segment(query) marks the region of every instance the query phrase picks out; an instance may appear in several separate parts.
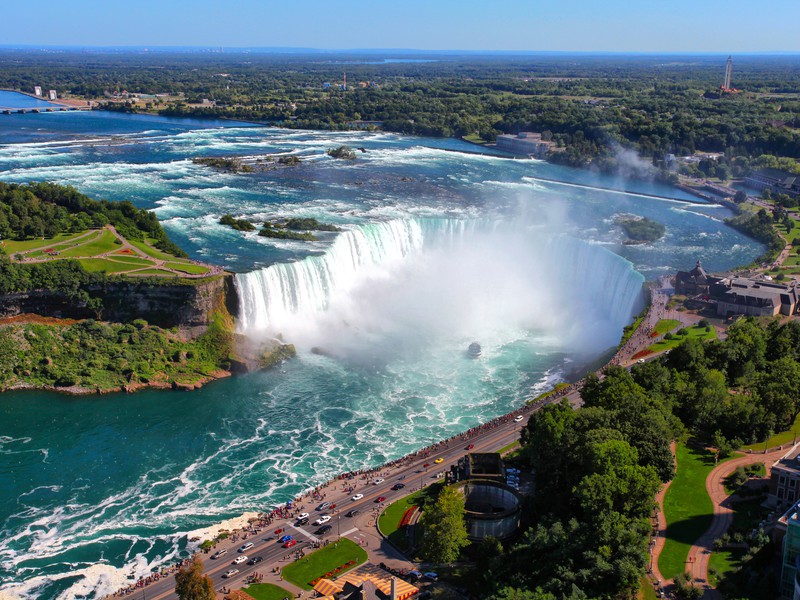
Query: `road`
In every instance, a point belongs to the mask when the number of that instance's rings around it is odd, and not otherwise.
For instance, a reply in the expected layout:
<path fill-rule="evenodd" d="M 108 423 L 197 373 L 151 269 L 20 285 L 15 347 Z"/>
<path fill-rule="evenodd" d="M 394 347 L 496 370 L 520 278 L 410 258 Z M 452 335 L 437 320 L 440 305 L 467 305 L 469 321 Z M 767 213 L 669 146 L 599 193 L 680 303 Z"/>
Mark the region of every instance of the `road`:
<path fill-rule="evenodd" d="M 336 541 L 338 533 L 359 543 L 365 543 L 370 561 L 376 564 L 383 562 L 394 567 L 412 568 L 411 564 L 386 541 L 380 538 L 375 527 L 375 509 L 391 503 L 437 480 L 435 474 L 447 470 L 467 453 L 466 446 L 474 443 L 473 452 L 495 452 L 518 439 L 520 431 L 532 409 L 527 407 L 519 411 L 527 417 L 517 424 L 511 417 L 496 427 L 478 432 L 468 439 L 454 438 L 446 448 L 443 441 L 439 450 L 401 466 L 380 468 L 372 478 L 384 477 L 385 481 L 377 486 L 362 478 L 335 480 L 319 491 L 326 494 L 325 501 L 336 504 L 336 513 L 330 513 L 334 518 L 329 522 L 334 528 L 320 539 Z M 296 527 L 293 519 L 275 520 L 267 529 L 245 540 L 254 543 L 254 547 L 246 552 L 248 557 L 261 556 L 265 560 L 257 565 L 233 565 L 232 560 L 238 555 L 237 550 L 245 541 L 241 540 L 235 542 L 226 540 L 217 545 L 216 550 L 227 549 L 227 554 L 213 561 L 208 554 L 200 553 L 206 573 L 213 578 L 215 589 L 226 588 L 233 589 L 242 587 L 249 575 L 256 571 L 264 575 L 276 568 L 290 563 L 283 558 L 299 550 L 308 551 L 318 539 L 313 533 L 316 527 L 310 524 L 323 513 L 314 509 L 322 502 L 306 498 L 302 503 L 302 511 L 311 514 L 309 526 Z M 143 594 L 148 600 L 160 600 L 177 597 L 174 592 L 174 576 L 170 575 L 130 595 L 136 598 Z M 290 549 L 283 548 L 276 540 L 287 532 L 298 540 L 298 544 Z M 240 572 L 230 579 L 223 579 L 222 575 L 231 568 L 238 568 Z M 352 519 L 343 514 L 357 508 L 361 513 Z M 406 485 L 402 490 L 392 491 L 391 487 L 398 482 Z M 349 500 L 356 493 L 364 494 L 364 498 L 357 501 Z M 375 501 L 381 495 L 387 499 L 380 505 Z M 355 485 L 355 491 L 346 491 L 341 488 Z M 284 587 L 297 591 L 293 586 L 281 582 Z M 441 457 L 444 461 L 438 465 L 433 462 Z M 285 530 L 278 535 L 274 532 L 279 529 Z"/>

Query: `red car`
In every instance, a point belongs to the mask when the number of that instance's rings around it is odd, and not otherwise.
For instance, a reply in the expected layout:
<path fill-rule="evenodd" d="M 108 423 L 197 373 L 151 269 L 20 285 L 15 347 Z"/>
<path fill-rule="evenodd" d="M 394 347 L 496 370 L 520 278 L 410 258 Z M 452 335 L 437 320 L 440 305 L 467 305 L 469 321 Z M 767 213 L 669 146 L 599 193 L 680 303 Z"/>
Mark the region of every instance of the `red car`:
<path fill-rule="evenodd" d="M 376 504 L 377 503 L 380 503 L 385 501 L 387 499 L 383 496 L 380 496 L 375 499 Z"/>
<path fill-rule="evenodd" d="M 469 444 L 466 448 L 466 450 L 470 450 L 474 448 L 474 444 Z"/>
<path fill-rule="evenodd" d="M 284 543 L 283 546 L 285 548 L 289 548 L 297 544 L 297 540 L 293 539 L 291 539 Z"/>

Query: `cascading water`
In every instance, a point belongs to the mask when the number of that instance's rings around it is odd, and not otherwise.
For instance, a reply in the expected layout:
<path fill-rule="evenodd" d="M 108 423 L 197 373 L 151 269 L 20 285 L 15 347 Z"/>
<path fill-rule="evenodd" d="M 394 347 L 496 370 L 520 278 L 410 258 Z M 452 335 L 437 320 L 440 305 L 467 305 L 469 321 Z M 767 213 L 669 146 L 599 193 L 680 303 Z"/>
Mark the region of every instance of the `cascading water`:
<path fill-rule="evenodd" d="M 325 253 L 292 263 L 280 264 L 237 276 L 240 305 L 240 329 L 245 332 L 290 333 L 295 325 L 323 318 L 333 304 L 341 308 L 341 298 L 350 296 L 349 305 L 335 320 L 374 331 L 392 317 L 393 306 L 401 313 L 421 297 L 419 311 L 440 311 L 436 319 L 423 322 L 404 319 L 397 326 L 433 328 L 437 319 L 444 321 L 450 330 L 462 326 L 451 315 L 472 301 L 472 313 L 480 313 L 477 319 L 465 319 L 465 334 L 479 329 L 497 307 L 501 314 L 497 322 L 505 324 L 518 317 L 531 328 L 546 330 L 570 329 L 562 337 L 580 338 L 575 325 L 579 324 L 609 347 L 641 303 L 642 276 L 624 259 L 603 248 L 561 235 L 554 236 L 506 222 L 431 218 L 387 221 L 363 225 L 341 234 Z M 388 308 L 376 318 L 368 321 L 377 304 Z M 369 295 L 369 300 L 353 300 L 356 295 Z M 375 290 L 381 287 L 391 290 L 382 295 Z M 434 271 L 426 280 L 424 271 Z"/>

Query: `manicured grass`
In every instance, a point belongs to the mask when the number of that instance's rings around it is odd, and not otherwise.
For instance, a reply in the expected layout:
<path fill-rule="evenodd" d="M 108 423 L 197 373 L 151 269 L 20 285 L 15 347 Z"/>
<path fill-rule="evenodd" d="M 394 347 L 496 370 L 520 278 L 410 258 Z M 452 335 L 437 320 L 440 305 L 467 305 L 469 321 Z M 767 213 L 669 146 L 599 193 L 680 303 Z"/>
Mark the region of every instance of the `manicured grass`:
<path fill-rule="evenodd" d="M 185 273 L 192 274 L 202 274 L 208 272 L 207 268 L 203 266 L 191 263 L 175 262 L 168 262 L 164 264 L 168 268 Z"/>
<path fill-rule="evenodd" d="M 65 233 L 59 234 L 51 238 L 18 241 L 12 240 L 4 240 L 0 246 L 9 255 L 19 252 L 23 252 L 39 248 L 45 249 L 51 246 L 68 241 L 85 233 L 80 231 L 79 233 Z"/>
<path fill-rule="evenodd" d="M 764 463 L 755 463 L 755 464 L 744 467 L 745 473 L 751 477 L 765 477 L 766 473 L 766 468 Z M 733 479 L 737 469 L 735 469 L 726 475 L 723 481 L 725 492 L 730 495 L 738 491 L 740 486 L 735 485 Z"/>
<path fill-rule="evenodd" d="M 243 591 L 257 600 L 283 600 L 286 598 L 293 598 L 293 594 L 285 589 L 276 585 L 268 583 L 262 583 L 258 584 L 254 584 L 243 588 Z"/>
<path fill-rule="evenodd" d="M 758 526 L 760 522 L 768 516 L 769 510 L 761 506 L 764 497 L 760 497 L 732 503 L 733 512 L 733 522 L 728 533 L 732 534 L 736 532 L 746 533 Z M 709 572 L 713 569 L 716 573 L 709 573 L 709 578 L 712 584 L 717 585 L 719 581 L 727 575 L 743 566 L 742 560 L 747 553 L 746 548 L 732 548 L 713 552 L 709 559 Z"/>
<path fill-rule="evenodd" d="M 498 451 L 500 454 L 504 454 L 516 448 L 520 445 L 518 440 L 505 446 Z"/>
<path fill-rule="evenodd" d="M 468 135 L 463 136 L 463 140 L 470 142 L 483 145 L 487 143 L 486 141 L 481 138 L 477 133 L 473 133 Z"/>
<path fill-rule="evenodd" d="M 636 331 L 643 320 L 644 317 L 640 316 L 635 319 L 630 325 L 626 326 L 623 331 L 623 335 L 621 339 L 618 347 L 623 346 L 631 337 L 635 331 Z"/>
<path fill-rule="evenodd" d="M 124 273 L 136 268 L 140 268 L 141 265 L 130 264 L 126 263 L 113 261 L 102 258 L 91 258 L 89 259 L 80 259 L 81 264 L 88 272 L 95 272 L 104 271 L 108 273 Z"/>
<path fill-rule="evenodd" d="M 640 581 L 640 587 L 639 591 L 637 595 L 637 600 L 658 600 L 658 597 L 652 584 L 646 577 L 642 577 Z"/>
<path fill-rule="evenodd" d="M 654 353 L 660 352 L 674 348 L 681 344 L 686 338 L 696 338 L 704 341 L 716 339 L 717 335 L 716 331 L 714 327 L 710 327 L 708 332 L 704 327 L 697 325 L 686 329 L 688 334 L 681 336 L 675 334 L 672 340 L 663 340 L 648 347 L 648 349 Z"/>
<path fill-rule="evenodd" d="M 686 561 L 689 550 L 693 544 L 705 531 L 711 523 L 713 512 L 713 505 L 705 487 L 706 478 L 715 465 L 713 454 L 708 451 L 688 447 L 684 444 L 677 444 L 677 473 L 664 499 L 664 509 L 667 523 L 666 542 L 659 559 L 658 566 L 665 579 L 671 579 L 686 570 Z"/>
<path fill-rule="evenodd" d="M 140 276 L 150 275 L 175 277 L 175 274 L 161 269 L 144 269 L 142 270 L 134 271 L 133 275 Z"/>
<path fill-rule="evenodd" d="M 124 264 L 139 266 L 149 266 L 154 265 L 154 262 L 149 259 L 143 258 L 136 256 L 113 254 L 108 257 L 109 260 L 113 260 L 115 262 L 126 263 Z"/>
<path fill-rule="evenodd" d="M 653 331 L 659 335 L 662 335 L 678 327 L 682 323 L 675 319 L 660 319 L 657 323 Z"/>
<path fill-rule="evenodd" d="M 64 258 L 75 257 L 89 257 L 114 251 L 120 245 L 118 240 L 110 230 L 103 230 L 100 234 L 86 243 L 82 243 L 60 253 L 60 257 Z"/>
<path fill-rule="evenodd" d="M 167 261 L 177 259 L 173 255 L 163 252 L 143 241 L 133 240 L 127 240 L 132 245 L 141 250 L 148 255 L 154 258 Z"/>
<path fill-rule="evenodd" d="M 790 429 L 776 434 L 772 436 L 764 442 L 760 442 L 741 447 L 742 450 L 750 450 L 754 451 L 767 449 L 791 443 L 796 439 L 798 434 L 800 434 L 800 415 L 798 415 Z"/>
<path fill-rule="evenodd" d="M 307 590 L 313 589 L 310 581 L 324 576 L 328 573 L 352 560 L 356 562 L 351 569 L 367 560 L 367 554 L 365 550 L 349 539 L 343 538 L 339 542 L 328 545 L 283 568 L 282 573 L 283 578 L 301 588 Z M 345 573 L 347 569 L 339 573 Z"/>
<path fill-rule="evenodd" d="M 422 507 L 428 497 L 435 498 L 443 486 L 440 484 L 434 484 L 398 500 L 388 506 L 379 517 L 378 524 L 381 531 L 394 544 L 402 550 L 407 550 L 409 546 L 407 536 L 405 530 L 398 529 L 399 524 L 406 510 L 415 505 Z"/>

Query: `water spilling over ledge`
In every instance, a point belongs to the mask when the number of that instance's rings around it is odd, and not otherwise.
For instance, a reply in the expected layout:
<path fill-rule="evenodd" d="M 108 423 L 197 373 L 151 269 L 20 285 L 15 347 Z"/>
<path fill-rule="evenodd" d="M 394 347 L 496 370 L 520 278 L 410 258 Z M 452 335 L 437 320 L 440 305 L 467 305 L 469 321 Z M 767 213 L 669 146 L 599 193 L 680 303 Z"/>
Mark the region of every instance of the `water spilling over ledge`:
<path fill-rule="evenodd" d="M 592 351 L 607 348 L 617 342 L 622 328 L 641 307 L 643 277 L 626 260 L 601 247 L 562 235 L 551 235 L 539 229 L 499 220 L 425 219 L 399 219 L 361 225 L 341 234 L 324 253 L 238 275 L 236 281 L 240 304 L 240 330 L 253 335 L 281 335 L 285 340 L 310 345 L 343 344 L 343 337 L 357 337 L 361 343 L 378 346 L 386 342 L 400 346 L 411 337 L 423 338 L 426 345 L 454 333 L 470 337 L 495 335 L 493 329 L 524 328 L 563 338 L 567 347 Z M 435 335 L 419 336 L 420 329 Z"/>

